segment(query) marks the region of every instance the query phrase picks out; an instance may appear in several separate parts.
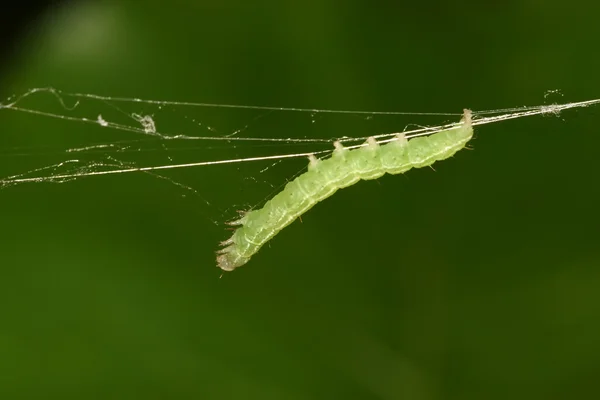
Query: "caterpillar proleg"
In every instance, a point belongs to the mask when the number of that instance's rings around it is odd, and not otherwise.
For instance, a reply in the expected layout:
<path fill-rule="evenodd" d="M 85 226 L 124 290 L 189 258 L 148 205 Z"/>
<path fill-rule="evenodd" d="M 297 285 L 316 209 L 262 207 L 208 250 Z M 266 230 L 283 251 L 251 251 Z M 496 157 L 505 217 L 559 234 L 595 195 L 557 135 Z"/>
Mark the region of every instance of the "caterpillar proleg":
<path fill-rule="evenodd" d="M 288 183 L 282 191 L 266 202 L 263 208 L 247 212 L 239 219 L 229 224 L 239 226 L 228 240 L 221 243 L 225 247 L 217 252 L 217 266 L 223 270 L 230 271 L 245 264 L 269 240 L 316 204 L 332 195 L 338 190 L 352 185 L 360 180 L 377 179 L 386 173 L 393 174 L 403 173 L 412 168 L 421 168 L 450 157 L 463 148 L 473 135 L 471 112 L 465 108 L 461 124 L 428 136 L 418 137 L 408 140 L 402 134 L 398 134 L 396 140 L 381 145 L 373 138 L 369 138 L 365 146 L 351 150 L 344 148 L 339 142 L 335 142 L 335 150 L 330 158 L 320 160 L 311 156 L 308 171 Z"/>

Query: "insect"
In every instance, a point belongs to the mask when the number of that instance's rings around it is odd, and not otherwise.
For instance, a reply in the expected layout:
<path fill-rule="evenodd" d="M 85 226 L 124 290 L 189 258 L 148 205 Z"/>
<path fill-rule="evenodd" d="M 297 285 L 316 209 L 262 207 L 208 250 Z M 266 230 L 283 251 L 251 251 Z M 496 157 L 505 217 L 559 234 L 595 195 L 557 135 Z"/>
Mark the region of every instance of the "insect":
<path fill-rule="evenodd" d="M 285 188 L 271 199 L 260 209 L 248 211 L 239 219 L 228 223 L 238 227 L 229 239 L 220 243 L 224 247 L 217 252 L 217 266 L 225 271 L 231 271 L 247 263 L 254 254 L 269 240 L 316 204 L 332 195 L 338 190 L 352 185 L 361 180 L 377 179 L 386 173 L 393 174 L 403 173 L 413 168 L 421 168 L 450 157 L 463 148 L 473 135 L 471 111 L 466 109 L 459 125 L 428 136 L 417 137 L 407 140 L 401 132 L 395 140 L 381 146 L 373 137 L 368 139 L 365 146 L 351 150 L 345 148 L 338 142 L 334 143 L 335 149 L 330 158 L 320 160 L 313 156 L 309 157 L 308 171 L 286 184 Z"/>

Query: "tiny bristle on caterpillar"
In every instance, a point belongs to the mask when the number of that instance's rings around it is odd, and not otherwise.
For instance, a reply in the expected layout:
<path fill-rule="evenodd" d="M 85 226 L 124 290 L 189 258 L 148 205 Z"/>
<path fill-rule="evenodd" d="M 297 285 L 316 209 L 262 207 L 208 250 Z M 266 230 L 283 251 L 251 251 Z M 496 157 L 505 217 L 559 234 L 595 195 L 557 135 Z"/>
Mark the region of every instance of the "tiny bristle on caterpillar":
<path fill-rule="evenodd" d="M 338 142 L 334 143 L 335 149 L 330 158 L 320 160 L 313 156 L 310 159 L 308 171 L 289 182 L 284 189 L 272 198 L 260 209 L 249 211 L 230 224 L 238 226 L 231 237 L 221 243 L 224 247 L 217 252 L 217 266 L 223 270 L 230 271 L 245 264 L 266 242 L 316 204 L 332 195 L 338 190 L 352 185 L 360 180 L 376 179 L 387 173 L 392 174 L 404 173 L 412 168 L 421 168 L 450 157 L 463 148 L 473 135 L 471 110 L 465 109 L 460 125 L 426 136 L 417 137 L 407 141 L 403 134 L 398 134 L 396 140 L 381 145 L 373 138 L 368 139 L 366 145 L 352 150 L 346 149 Z"/>

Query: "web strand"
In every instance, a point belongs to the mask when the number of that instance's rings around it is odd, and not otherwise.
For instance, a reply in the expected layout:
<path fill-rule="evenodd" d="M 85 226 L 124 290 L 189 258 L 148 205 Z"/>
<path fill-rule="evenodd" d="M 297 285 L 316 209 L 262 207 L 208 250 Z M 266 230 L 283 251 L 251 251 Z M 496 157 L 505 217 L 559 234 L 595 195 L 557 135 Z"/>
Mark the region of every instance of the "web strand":
<path fill-rule="evenodd" d="M 4 104 L 0 104 L 0 110 L 9 110 L 68 121 L 99 125 L 121 131 L 137 133 L 163 140 L 192 140 L 236 142 L 313 143 L 333 143 L 334 139 L 343 142 L 352 142 L 363 141 L 368 137 L 343 137 L 335 139 L 312 138 L 277 138 L 226 136 L 189 136 L 182 133 L 167 135 L 157 131 L 153 120 L 135 114 L 135 119 L 143 125 L 138 127 L 108 121 L 100 116 L 96 119 L 59 114 L 20 106 L 25 99 L 37 93 L 49 93 L 55 96 L 64 109 L 70 111 L 76 109 L 83 100 L 98 100 L 109 104 L 118 103 L 134 103 L 164 106 L 235 109 L 335 114 L 374 115 L 448 116 L 457 116 L 463 113 L 404 112 L 331 110 L 283 107 L 253 106 L 149 100 L 134 98 L 112 97 L 89 94 L 62 92 L 52 88 L 35 88 L 17 97 Z M 53 165 L 0 179 L 0 187 L 24 183 L 41 182 L 62 182 L 85 177 L 112 175 L 139 172 L 146 172 L 228 164 L 250 163 L 258 161 L 279 160 L 312 156 L 326 156 L 333 151 L 333 144 L 331 150 L 292 152 L 285 154 L 270 155 L 184 163 L 177 163 L 140 167 L 133 166 L 120 168 L 113 165 L 100 163 L 85 166 L 86 170 L 81 170 L 71 173 L 48 174 L 49 171 L 54 171 L 69 165 L 77 165 L 81 163 L 78 159 L 69 160 Z M 473 126 L 482 125 L 537 115 L 557 115 L 564 110 L 591 106 L 600 103 L 600 98 L 587 101 L 559 104 L 477 111 L 473 111 Z M 418 128 L 402 132 L 406 138 L 428 135 L 457 126 L 458 122 L 448 124 Z M 386 143 L 395 140 L 399 132 L 372 135 L 379 143 Z M 94 145 L 80 148 L 85 150 L 105 148 L 111 144 Z M 345 147 L 349 149 L 357 148 L 366 145 L 362 143 Z M 113 169 L 89 171 L 95 167 L 113 168 Z M 67 104 L 66 98 L 73 100 L 73 104 Z M 81 149 L 71 149 L 66 152 L 75 152 Z"/>

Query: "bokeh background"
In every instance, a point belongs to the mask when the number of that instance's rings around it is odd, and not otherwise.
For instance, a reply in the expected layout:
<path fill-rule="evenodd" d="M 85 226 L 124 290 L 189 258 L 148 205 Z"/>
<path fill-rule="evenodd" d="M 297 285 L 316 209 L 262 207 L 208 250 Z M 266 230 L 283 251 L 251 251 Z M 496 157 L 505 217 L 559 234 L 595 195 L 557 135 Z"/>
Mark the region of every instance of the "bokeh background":
<path fill-rule="evenodd" d="M 600 108 L 591 107 L 550 116 L 528 118 L 478 127 L 472 149 L 431 168 L 352 186 L 320 204 L 280 234 L 244 267 L 219 279 L 213 253 L 227 234 L 222 223 L 235 215 L 235 209 L 257 203 L 307 163 L 303 160 L 189 168 L 162 174 L 192 190 L 141 173 L 81 179 L 61 184 L 40 183 L 5 187 L 0 193 L 2 228 L 0 244 L 0 398 L 5 399 L 541 399 L 598 398 L 600 367 L 600 274 L 598 162 Z M 48 85 L 65 91 L 151 99 L 218 103 L 388 111 L 459 112 L 465 107 L 481 110 L 584 100 L 600 97 L 598 3 L 581 1 L 418 2 L 306 0 L 302 2 L 128 1 L 85 1 L 55 3 L 9 38 L 13 50 L 3 54 L 0 98 Z M 140 166 L 287 153 L 297 147 L 240 145 L 224 142 L 165 143 L 116 130 L 0 109 L 0 171 L 2 178 L 73 158 L 65 149 L 134 139 L 133 152 L 93 152 L 80 157 L 121 159 Z M 360 136 L 402 129 L 409 123 L 426 124 L 441 122 L 421 116 L 365 119 L 357 116 L 318 116 L 278 113 L 265 117 L 230 110 L 119 104 L 124 113 L 154 113 L 157 126 L 198 136 L 207 135 L 207 123 L 225 133 L 252 121 L 244 135 L 255 137 L 313 137 Z M 50 96 L 42 96 L 27 107 L 68 115 Z M 100 102 L 86 105 L 92 117 L 111 108 Z"/>

